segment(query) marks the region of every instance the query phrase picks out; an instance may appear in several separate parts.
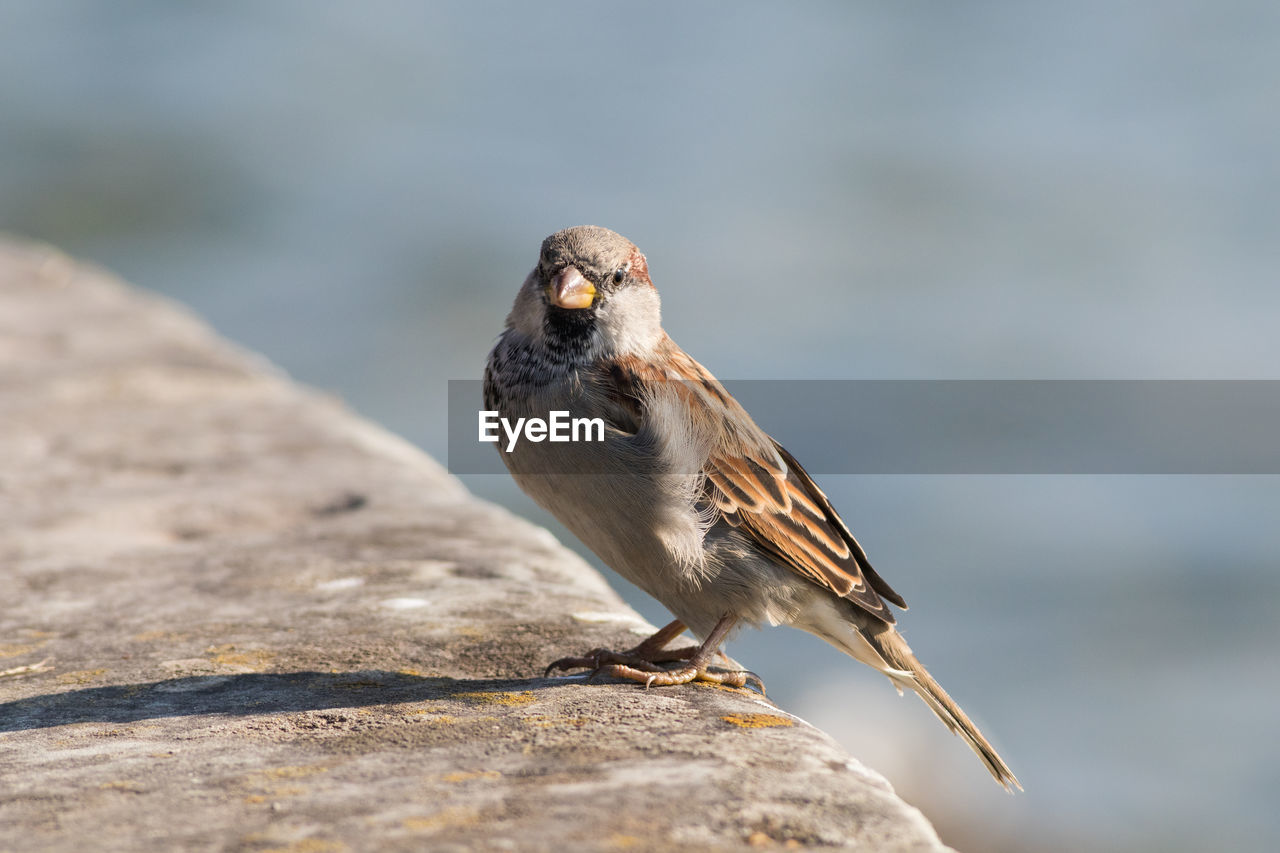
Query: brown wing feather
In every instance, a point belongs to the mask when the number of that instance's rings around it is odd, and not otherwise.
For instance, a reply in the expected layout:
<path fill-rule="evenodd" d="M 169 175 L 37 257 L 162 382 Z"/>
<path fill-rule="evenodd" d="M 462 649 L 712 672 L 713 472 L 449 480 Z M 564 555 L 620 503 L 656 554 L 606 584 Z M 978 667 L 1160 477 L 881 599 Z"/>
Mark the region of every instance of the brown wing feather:
<path fill-rule="evenodd" d="M 663 363 L 670 366 L 665 374 L 648 362 L 620 358 L 611 370 L 621 395 L 642 406 L 644 384 L 673 380 L 696 418 L 719 424 L 724 439 L 712 450 L 705 466 L 704 497 L 729 524 L 749 534 L 757 544 L 799 575 L 849 599 L 887 624 L 896 621 L 880 596 L 904 608 L 906 603 L 873 571 L 864 552 L 816 484 L 789 453 L 764 433 L 706 369 L 667 339 L 662 344 Z"/>
<path fill-rule="evenodd" d="M 803 483 L 807 494 L 818 503 L 820 510 L 829 523 L 836 528 L 850 549 L 856 562 L 874 590 L 880 595 L 904 610 L 908 608 L 904 598 L 891 587 L 872 567 L 865 552 L 860 544 L 849 530 L 826 496 L 800 464 L 786 449 L 775 441 L 774 446 L 799 481 Z"/>
<path fill-rule="evenodd" d="M 894 623 L 894 618 L 868 580 L 855 554 L 827 513 L 810 501 L 790 499 L 785 503 L 765 497 L 779 488 L 790 496 L 801 492 L 808 497 L 807 477 L 786 464 L 771 444 L 768 448 L 772 460 L 756 449 L 742 446 L 714 451 L 708 461 L 705 491 L 710 501 L 736 526 L 750 533 L 756 542 L 802 576 L 827 588 L 836 594 L 849 599 L 884 621 Z M 749 471 L 738 462 L 745 453 L 756 453 Z M 745 493 L 750 500 L 741 500 Z"/>

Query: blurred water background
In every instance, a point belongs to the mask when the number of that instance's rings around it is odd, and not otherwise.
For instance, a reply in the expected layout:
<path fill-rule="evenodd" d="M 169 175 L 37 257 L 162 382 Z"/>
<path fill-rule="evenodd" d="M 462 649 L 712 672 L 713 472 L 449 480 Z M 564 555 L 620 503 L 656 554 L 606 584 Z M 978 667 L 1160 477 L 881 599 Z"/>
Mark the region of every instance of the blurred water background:
<path fill-rule="evenodd" d="M 475 378 L 543 236 L 570 224 L 601 223 L 633 238 L 647 254 L 672 336 L 720 377 L 737 379 L 1280 378 L 1280 6 L 1270 2 L 732 4 L 165 2 L 0 2 L 0 228 L 53 243 L 191 305 L 220 330 L 444 459 L 446 380 Z M 883 573 L 913 605 L 900 621 L 917 652 L 1000 746 L 1028 790 L 1010 799 L 920 704 L 807 635 L 781 629 L 744 634 L 729 651 L 763 675 L 776 701 L 831 732 L 929 814 L 947 841 L 963 850 L 1280 850 L 1280 663 L 1280 481 L 1274 476 L 885 476 L 823 476 L 822 482 Z M 502 476 L 472 476 L 471 488 L 541 523 L 550 522 Z M 618 587 L 653 622 L 667 620 L 661 608 L 618 580 Z"/>

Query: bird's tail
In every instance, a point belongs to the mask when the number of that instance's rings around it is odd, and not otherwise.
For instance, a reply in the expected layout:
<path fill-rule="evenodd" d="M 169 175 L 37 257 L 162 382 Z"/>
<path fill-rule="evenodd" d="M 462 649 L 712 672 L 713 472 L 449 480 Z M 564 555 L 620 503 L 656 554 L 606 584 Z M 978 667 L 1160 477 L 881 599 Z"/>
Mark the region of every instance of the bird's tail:
<path fill-rule="evenodd" d="M 1007 790 L 1023 788 L 1008 766 L 976 726 L 915 657 L 903 637 L 891 625 L 876 623 L 859 632 L 889 667 L 881 669 L 899 689 L 906 688 L 914 691 L 949 729 L 963 739 L 981 760 L 997 782 Z"/>

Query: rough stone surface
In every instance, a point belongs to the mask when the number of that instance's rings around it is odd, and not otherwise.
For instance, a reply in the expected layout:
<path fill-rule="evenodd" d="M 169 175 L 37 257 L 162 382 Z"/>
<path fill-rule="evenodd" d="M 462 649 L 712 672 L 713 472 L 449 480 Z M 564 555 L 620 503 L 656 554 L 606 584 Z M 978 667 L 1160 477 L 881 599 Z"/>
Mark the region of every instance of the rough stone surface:
<path fill-rule="evenodd" d="M 896 851 L 944 849 L 926 820 L 824 734 L 747 691 L 700 686 L 656 689 L 539 677 L 546 661 L 600 645 L 631 646 L 647 628 L 588 566 L 539 529 L 477 499 L 423 454 L 219 339 L 188 314 L 44 247 L 0 241 L 0 850 L 637 850 L 835 847 Z"/>

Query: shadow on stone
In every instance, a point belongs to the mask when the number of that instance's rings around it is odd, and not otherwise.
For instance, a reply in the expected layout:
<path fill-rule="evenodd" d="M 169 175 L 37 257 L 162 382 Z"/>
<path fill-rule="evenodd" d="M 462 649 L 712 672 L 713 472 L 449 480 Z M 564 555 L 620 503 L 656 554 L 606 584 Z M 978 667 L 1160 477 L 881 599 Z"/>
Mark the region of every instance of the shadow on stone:
<path fill-rule="evenodd" d="M 12 732 L 83 723 L 132 723 L 161 718 L 206 715 L 244 716 L 407 704 L 435 700 L 455 700 L 477 705 L 507 704 L 504 697 L 572 682 L 578 679 L 535 679 L 519 680 L 463 679 L 424 676 L 377 670 L 365 670 L 337 673 L 304 672 L 190 676 L 145 683 L 98 687 L 35 696 L 0 704 L 0 732 Z"/>

